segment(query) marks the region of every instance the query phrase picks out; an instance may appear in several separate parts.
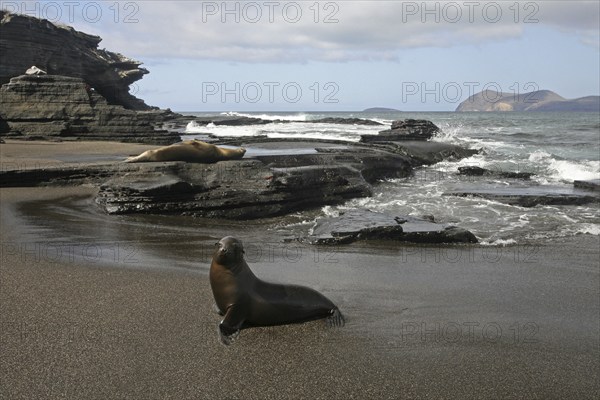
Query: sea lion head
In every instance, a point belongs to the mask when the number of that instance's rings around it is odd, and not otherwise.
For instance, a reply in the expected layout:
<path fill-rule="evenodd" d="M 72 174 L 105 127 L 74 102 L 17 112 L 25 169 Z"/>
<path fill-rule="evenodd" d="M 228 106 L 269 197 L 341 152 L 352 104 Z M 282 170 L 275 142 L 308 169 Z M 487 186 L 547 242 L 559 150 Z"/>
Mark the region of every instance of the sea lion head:
<path fill-rule="evenodd" d="M 232 150 L 231 155 L 231 159 L 242 159 L 246 152 L 246 149 L 242 147 L 235 149 Z"/>
<path fill-rule="evenodd" d="M 218 263 L 225 266 L 230 265 L 234 265 L 243 259 L 244 249 L 241 241 L 231 236 L 228 236 L 223 238 L 215 244 L 215 250 L 213 255 L 213 259 Z"/>

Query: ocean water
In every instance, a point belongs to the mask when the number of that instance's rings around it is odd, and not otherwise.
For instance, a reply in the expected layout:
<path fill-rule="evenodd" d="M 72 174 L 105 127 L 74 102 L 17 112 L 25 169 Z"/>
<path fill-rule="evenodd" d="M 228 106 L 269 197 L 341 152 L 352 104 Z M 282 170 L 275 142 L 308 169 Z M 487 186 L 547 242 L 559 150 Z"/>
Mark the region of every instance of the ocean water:
<path fill-rule="evenodd" d="M 581 206 L 538 206 L 531 208 L 518 207 L 479 198 L 444 196 L 443 192 L 468 188 L 508 187 L 531 187 L 554 190 L 570 190 L 574 180 L 600 179 L 600 113 L 464 113 L 444 112 L 427 113 L 409 112 L 373 113 L 353 112 L 320 113 L 310 112 L 286 113 L 242 113 L 230 112 L 221 114 L 293 121 L 254 126 L 199 126 L 192 122 L 188 124 L 183 138 L 200 137 L 207 133 L 217 136 L 247 136 L 264 135 L 274 138 L 313 138 L 358 141 L 363 134 L 376 134 L 388 126 L 345 125 L 314 123 L 309 121 L 326 117 L 367 118 L 389 125 L 396 119 L 414 118 L 431 120 L 443 130 L 432 139 L 481 151 L 478 155 L 458 161 L 445 161 L 432 166 L 420 168 L 410 178 L 389 180 L 376 185 L 374 197 L 352 200 L 340 206 L 322 208 L 322 215 L 334 215 L 346 209 L 361 208 L 397 214 L 420 215 L 434 215 L 437 222 L 450 223 L 471 230 L 484 245 L 506 245 L 581 234 L 600 235 L 600 208 L 598 203 Z M 530 172 L 535 174 L 531 181 L 459 176 L 457 172 L 459 166 L 477 166 L 497 171 Z M 213 116 L 219 113 L 192 113 L 198 116 Z"/>

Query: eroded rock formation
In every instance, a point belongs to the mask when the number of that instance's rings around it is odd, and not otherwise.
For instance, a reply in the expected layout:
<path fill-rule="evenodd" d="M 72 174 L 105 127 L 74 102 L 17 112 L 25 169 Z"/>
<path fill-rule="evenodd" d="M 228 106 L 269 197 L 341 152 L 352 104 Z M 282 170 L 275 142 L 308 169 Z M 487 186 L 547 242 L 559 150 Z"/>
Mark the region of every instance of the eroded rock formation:
<path fill-rule="evenodd" d="M 170 144 L 181 140 L 178 134 L 156 129 L 154 127 L 171 117 L 172 112 L 160 110 L 135 111 L 116 105 L 110 105 L 100 93 L 93 89 L 81 78 L 52 75 L 21 75 L 12 79 L 0 88 L 0 134 L 21 138 L 63 138 L 94 140 L 110 140 L 159 144 Z"/>
<path fill-rule="evenodd" d="M 27 69 L 34 65 L 51 75 L 59 75 L 80 78 L 102 95 L 111 104 L 120 105 L 132 110 L 147 110 L 152 108 L 139 99 L 129 93 L 129 86 L 147 74 L 148 70 L 140 67 L 141 63 L 117 53 L 97 48 L 102 38 L 78 31 L 68 26 L 56 25 L 46 20 L 24 15 L 11 14 L 5 11 L 0 11 L 0 80 L 0 84 L 8 83 L 12 77 L 24 74 Z"/>

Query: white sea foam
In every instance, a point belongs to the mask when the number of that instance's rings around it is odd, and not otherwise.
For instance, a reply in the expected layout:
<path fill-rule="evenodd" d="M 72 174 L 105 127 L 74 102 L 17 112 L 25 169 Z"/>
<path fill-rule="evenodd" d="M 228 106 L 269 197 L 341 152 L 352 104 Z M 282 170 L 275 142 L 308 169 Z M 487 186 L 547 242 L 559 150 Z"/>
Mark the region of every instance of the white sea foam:
<path fill-rule="evenodd" d="M 339 209 L 336 208 L 332 206 L 323 206 L 321 210 L 326 217 L 339 217 L 340 213 Z"/>
<path fill-rule="evenodd" d="M 544 151 L 539 150 L 530 154 L 529 161 L 533 163 L 540 170 L 538 174 L 541 183 L 552 182 L 571 182 L 575 180 L 587 180 L 600 179 L 600 161 L 580 160 L 582 161 L 556 159 L 559 157 Z"/>
<path fill-rule="evenodd" d="M 280 123 L 276 123 L 261 125 L 253 125 L 233 126 L 209 124 L 204 126 L 192 121 L 187 124 L 185 132 L 187 135 L 197 133 L 210 134 L 219 137 L 232 137 L 265 135 L 270 138 L 290 138 L 313 139 L 324 139 L 350 141 L 359 141 L 362 134 L 375 134 L 382 128 L 379 126 L 371 126 L 319 123 L 294 122 Z"/>
<path fill-rule="evenodd" d="M 584 224 L 579 224 L 575 233 L 584 234 L 589 234 L 593 235 L 600 236 L 600 224 L 588 223 L 582 223 Z"/>
<path fill-rule="evenodd" d="M 297 121 L 307 121 L 309 117 L 306 113 L 288 114 L 283 115 L 271 114 L 252 114 L 237 112 L 224 112 L 220 115 L 235 117 L 239 117 L 258 118 L 265 120 L 274 120 Z"/>
<path fill-rule="evenodd" d="M 207 126 L 198 124 L 197 122 L 192 120 L 187 124 L 185 129 L 185 133 L 201 133 L 206 132 L 206 127 Z"/>
<path fill-rule="evenodd" d="M 542 124 L 546 114 L 522 120 L 510 115 L 453 115 L 411 116 L 409 117 L 431 119 L 442 129 L 432 140 L 483 150 L 480 154 L 457 161 L 444 161 L 431 166 L 418 168 L 410 178 L 391 179 L 374 186 L 375 193 L 371 198 L 353 199 L 340 206 L 322 208 L 322 214 L 333 217 L 346 210 L 365 209 L 397 215 L 415 215 L 433 214 L 439 223 L 451 223 L 471 231 L 478 237 L 482 245 L 497 246 L 508 246 L 532 240 L 572 236 L 576 234 L 600 235 L 600 220 L 597 204 L 584 207 L 566 206 L 524 208 L 475 197 L 442 196 L 444 192 L 483 185 L 508 185 L 527 186 L 544 185 L 572 187 L 572 180 L 600 179 L 600 163 L 594 155 L 596 143 L 590 133 L 572 135 L 563 137 L 553 133 L 564 118 Z M 391 122 L 382 115 L 369 117 L 387 126 L 371 126 L 316 123 L 310 121 L 328 115 L 311 113 L 224 113 L 230 116 L 256 117 L 268 120 L 284 120 L 288 122 L 249 126 L 203 126 L 193 123 L 188 124 L 186 132 L 191 138 L 194 133 L 218 136 L 248 136 L 265 135 L 272 138 L 310 138 L 358 141 L 363 134 L 375 134 L 388 127 Z M 534 172 L 532 182 L 480 177 L 467 178 L 456 174 L 460 166 L 477 166 L 495 171 Z"/>
<path fill-rule="evenodd" d="M 494 240 L 490 240 L 492 241 L 486 240 L 480 241 L 479 245 L 488 246 L 495 246 L 504 247 L 510 245 L 514 245 L 518 242 L 514 239 L 496 239 Z"/>

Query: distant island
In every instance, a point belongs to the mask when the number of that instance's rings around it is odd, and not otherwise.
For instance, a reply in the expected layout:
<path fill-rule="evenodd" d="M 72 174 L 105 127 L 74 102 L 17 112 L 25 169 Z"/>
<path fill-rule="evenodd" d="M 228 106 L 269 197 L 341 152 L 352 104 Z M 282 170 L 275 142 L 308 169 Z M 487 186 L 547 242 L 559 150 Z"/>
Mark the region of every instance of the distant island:
<path fill-rule="evenodd" d="M 566 99 L 556 93 L 549 90 L 540 90 L 522 94 L 506 93 L 487 90 L 471 96 L 466 100 L 460 103 L 455 112 L 472 112 L 476 111 L 491 112 L 532 111 L 560 111 L 583 112 L 600 112 L 600 96 L 588 96 L 575 99 Z"/>
<path fill-rule="evenodd" d="M 374 107 L 372 108 L 368 108 L 362 111 L 363 112 L 377 113 L 394 112 L 401 112 L 401 110 L 399 110 L 392 108 L 378 107 Z"/>

